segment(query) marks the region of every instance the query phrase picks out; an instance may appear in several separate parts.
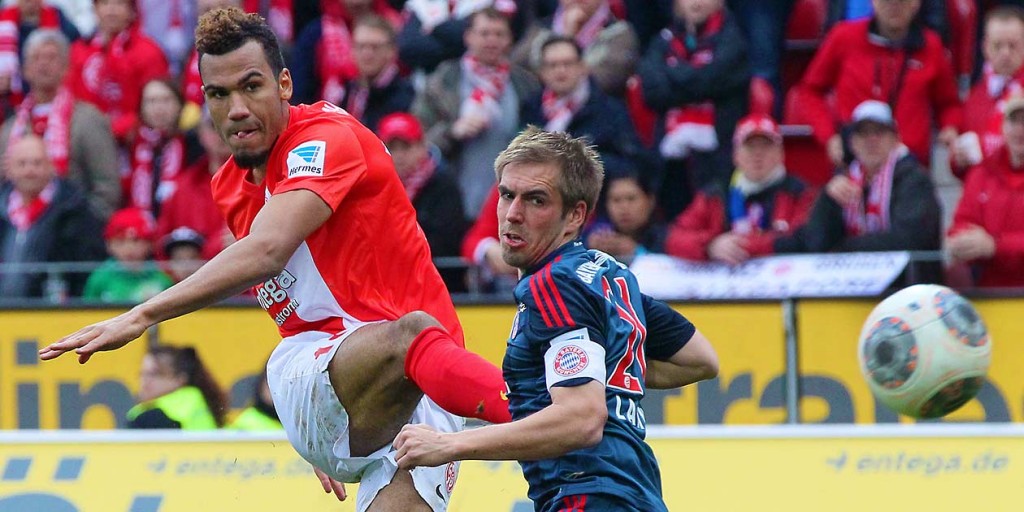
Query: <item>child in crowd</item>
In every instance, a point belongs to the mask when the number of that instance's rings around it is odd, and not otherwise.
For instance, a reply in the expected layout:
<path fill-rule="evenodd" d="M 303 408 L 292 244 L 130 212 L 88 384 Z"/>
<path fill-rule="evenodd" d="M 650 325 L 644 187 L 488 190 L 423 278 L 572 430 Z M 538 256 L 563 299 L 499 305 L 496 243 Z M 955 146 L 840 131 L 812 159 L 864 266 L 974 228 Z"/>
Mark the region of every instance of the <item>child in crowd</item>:
<path fill-rule="evenodd" d="M 87 301 L 104 302 L 139 303 L 150 298 L 173 284 L 172 279 L 158 267 L 151 258 L 154 243 L 155 222 L 149 212 L 136 208 L 128 208 L 117 211 L 113 214 L 104 232 L 104 236 L 111 259 L 91 274 L 86 283 L 83 299 Z"/>

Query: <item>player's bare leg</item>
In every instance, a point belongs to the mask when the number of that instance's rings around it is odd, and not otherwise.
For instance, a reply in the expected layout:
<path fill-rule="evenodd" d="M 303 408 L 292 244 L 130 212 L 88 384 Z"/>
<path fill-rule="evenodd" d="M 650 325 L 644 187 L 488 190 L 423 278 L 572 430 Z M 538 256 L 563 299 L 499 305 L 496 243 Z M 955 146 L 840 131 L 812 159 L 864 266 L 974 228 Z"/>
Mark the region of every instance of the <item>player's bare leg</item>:
<path fill-rule="evenodd" d="M 425 512 L 431 512 L 431 508 L 420 496 L 414 486 L 410 472 L 406 470 L 398 470 L 391 483 L 380 490 L 369 507 L 367 512 L 388 512 L 392 511 Z"/>
<path fill-rule="evenodd" d="M 411 342 L 422 330 L 440 324 L 427 313 L 415 312 L 406 315 L 396 321 L 370 325 L 361 328 L 347 338 L 338 349 L 329 366 L 330 379 L 337 395 L 349 415 L 350 449 L 352 456 L 365 456 L 392 442 L 402 427 L 410 418 L 422 396 L 422 391 L 405 376 L 404 365 L 405 355 Z"/>

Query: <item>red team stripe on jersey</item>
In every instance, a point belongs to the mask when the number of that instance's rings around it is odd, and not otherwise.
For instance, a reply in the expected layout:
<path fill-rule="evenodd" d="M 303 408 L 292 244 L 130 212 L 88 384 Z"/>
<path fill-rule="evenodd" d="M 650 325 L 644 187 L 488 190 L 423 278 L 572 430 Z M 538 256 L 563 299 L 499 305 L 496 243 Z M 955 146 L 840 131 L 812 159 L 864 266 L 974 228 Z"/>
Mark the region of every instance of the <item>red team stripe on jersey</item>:
<path fill-rule="evenodd" d="M 531 292 L 540 312 L 545 325 L 549 328 L 553 326 L 551 321 L 547 314 L 546 309 L 542 300 L 538 289 L 539 287 L 537 283 L 537 275 L 535 275 L 530 278 L 530 282 L 529 284 Z"/>
<path fill-rule="evenodd" d="M 554 283 L 549 265 L 544 269 L 543 274 L 546 281 L 551 289 L 556 302 L 568 326 L 574 326 L 575 323 L 568 311 L 560 293 Z M 561 255 L 553 261 L 557 262 L 561 259 Z"/>
<path fill-rule="evenodd" d="M 545 301 L 544 307 L 556 326 L 560 327 L 564 327 L 565 323 L 559 315 L 552 297 L 552 293 L 548 290 L 547 281 L 544 276 L 544 268 L 536 273 L 534 277 L 536 286 L 540 289 L 541 294 Z"/>
<path fill-rule="evenodd" d="M 586 506 L 587 495 L 578 495 L 574 496 L 567 496 L 563 498 L 563 503 L 564 507 L 558 512 L 585 512 L 585 504 Z"/>

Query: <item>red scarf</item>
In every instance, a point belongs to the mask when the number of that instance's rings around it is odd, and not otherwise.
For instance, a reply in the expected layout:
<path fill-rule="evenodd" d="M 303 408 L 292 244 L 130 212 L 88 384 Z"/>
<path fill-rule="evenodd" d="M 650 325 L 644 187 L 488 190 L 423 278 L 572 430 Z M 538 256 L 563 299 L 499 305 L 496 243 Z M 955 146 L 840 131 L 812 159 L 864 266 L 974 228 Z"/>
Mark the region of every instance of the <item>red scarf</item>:
<path fill-rule="evenodd" d="M 203 105 L 205 101 L 202 89 L 203 84 L 199 71 L 199 65 L 198 52 L 193 49 L 183 71 L 182 84 L 182 89 L 184 97 L 187 103 L 193 103 L 199 105 Z"/>
<path fill-rule="evenodd" d="M 410 202 L 414 201 L 422 189 L 434 174 L 436 169 L 436 163 L 434 159 L 428 155 L 407 175 L 400 179 L 406 191 Z"/>
<path fill-rule="evenodd" d="M 0 74 L 11 76 L 11 90 L 15 93 L 23 92 L 20 76 L 20 56 L 19 31 L 21 24 L 21 13 L 17 6 L 12 6 L 0 10 Z M 59 29 L 61 24 L 57 8 L 43 5 L 40 12 L 38 28 L 48 28 Z"/>
<path fill-rule="evenodd" d="M 685 158 L 691 150 L 704 151 L 714 151 L 719 145 L 714 127 L 715 111 L 713 102 L 705 101 L 668 110 L 665 115 L 665 135 L 659 145 L 660 154 L 667 158 Z M 701 43 L 719 32 L 724 24 L 725 18 L 723 12 L 716 12 L 707 19 L 699 33 L 691 36 L 683 30 L 672 31 L 665 62 L 671 66 L 683 61 L 695 68 L 700 68 L 712 62 L 714 58 L 713 48 L 702 47 Z M 693 44 L 687 45 L 689 39 Z"/>
<path fill-rule="evenodd" d="M 294 22 L 293 0 L 243 0 L 242 5 L 243 10 L 248 13 L 255 13 L 259 14 L 265 18 L 272 29 L 280 40 L 285 43 L 289 43 L 293 40 Z"/>
<path fill-rule="evenodd" d="M 57 189 L 56 181 L 51 181 L 40 193 L 37 197 L 27 202 L 21 193 L 16 190 L 12 191 L 8 201 L 7 212 L 11 223 L 19 233 L 27 232 L 32 226 L 43 214 L 52 202 Z"/>
<path fill-rule="evenodd" d="M 390 84 L 398 76 L 399 70 L 397 63 L 392 63 L 387 65 L 369 85 L 365 81 L 358 79 L 352 81 L 351 89 L 348 93 L 347 101 L 344 107 L 350 114 L 358 120 L 362 121 L 364 116 L 371 89 L 382 89 Z"/>
<path fill-rule="evenodd" d="M 510 66 L 508 62 L 504 61 L 495 66 L 484 65 L 474 56 L 467 54 L 461 59 L 462 71 L 471 86 L 471 93 L 463 102 L 460 108 L 460 116 L 469 115 L 493 120 L 501 116 L 500 100 L 510 79 Z"/>
<path fill-rule="evenodd" d="M 867 186 L 865 201 L 857 201 L 854 205 L 844 207 L 844 218 L 847 234 L 853 236 L 888 231 L 890 223 L 890 208 L 895 164 L 899 159 L 908 154 L 908 150 L 905 146 L 901 146 L 892 152 L 887 160 L 869 183 L 858 161 L 851 162 L 848 173 L 849 177 L 862 191 Z"/>
<path fill-rule="evenodd" d="M 566 131 L 573 118 L 589 98 L 590 90 L 589 80 L 584 79 L 575 89 L 565 96 L 559 97 L 549 89 L 545 89 L 542 95 L 542 109 L 546 122 L 544 129 L 551 132 Z"/>
<path fill-rule="evenodd" d="M 581 48 L 585 49 L 589 48 L 598 37 L 601 32 L 612 18 L 612 13 L 608 3 L 603 3 L 594 13 L 579 29 L 574 38 Z M 564 16 L 564 10 L 560 6 L 555 13 L 552 25 L 552 29 L 555 34 L 561 35 L 565 35 Z"/>
<path fill-rule="evenodd" d="M 48 105 L 48 110 L 41 109 L 45 105 L 37 105 L 34 96 L 30 93 L 24 100 L 15 113 L 15 119 L 9 135 L 8 147 L 30 131 L 44 139 L 48 155 L 57 172 L 58 176 L 63 177 L 67 175 L 69 165 L 71 134 L 71 123 L 75 100 L 70 91 L 65 87 L 61 87 L 54 98 Z"/>
<path fill-rule="evenodd" d="M 322 34 L 316 53 L 317 63 L 321 84 L 320 99 L 336 104 L 340 104 L 345 94 L 344 83 L 358 75 L 358 69 L 352 55 L 352 40 L 350 31 L 343 17 L 325 15 L 321 18 Z"/>
<path fill-rule="evenodd" d="M 154 212 L 158 212 L 159 204 L 167 200 L 173 193 L 176 187 L 175 180 L 184 163 L 184 138 L 180 136 L 167 137 L 157 130 L 147 127 L 140 127 L 132 153 L 132 166 L 129 175 L 125 177 L 124 190 L 128 191 L 129 205 Z M 154 176 L 154 163 L 157 152 L 160 153 L 161 163 L 158 176 Z"/>
<path fill-rule="evenodd" d="M 79 98 L 93 103 L 110 118 L 116 118 L 123 114 L 123 93 L 122 83 L 124 74 L 131 73 L 131 69 L 125 69 L 123 59 L 128 45 L 138 29 L 134 25 L 114 36 L 111 41 L 106 41 L 102 34 L 98 34 L 90 40 L 90 54 L 84 62 L 82 76 L 82 85 L 88 97 Z"/>
<path fill-rule="evenodd" d="M 1004 144 L 1002 129 L 1003 116 L 1002 111 L 1006 101 L 1011 97 L 1018 96 L 1024 94 L 1024 67 L 1015 77 L 1006 77 L 995 73 L 992 69 L 990 64 L 986 63 L 983 68 L 983 75 L 981 79 L 985 85 L 990 98 L 995 99 L 991 117 L 987 121 L 984 132 L 979 134 L 981 142 L 983 156 L 988 157 Z"/>

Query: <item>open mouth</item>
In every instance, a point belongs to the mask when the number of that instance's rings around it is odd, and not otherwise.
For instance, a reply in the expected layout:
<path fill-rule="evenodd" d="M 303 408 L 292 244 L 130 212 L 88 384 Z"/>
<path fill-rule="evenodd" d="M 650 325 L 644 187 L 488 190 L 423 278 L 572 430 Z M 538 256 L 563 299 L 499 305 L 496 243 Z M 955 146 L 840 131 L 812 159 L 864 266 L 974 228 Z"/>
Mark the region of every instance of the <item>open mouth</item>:
<path fill-rule="evenodd" d="M 503 233 L 502 236 L 502 242 L 507 246 L 511 248 L 518 248 L 523 246 L 527 243 L 524 239 L 517 235 L 512 233 Z"/>
<path fill-rule="evenodd" d="M 244 130 L 233 131 L 230 135 L 234 138 L 238 140 L 244 140 L 252 138 L 257 133 L 258 129 L 248 129 Z"/>

